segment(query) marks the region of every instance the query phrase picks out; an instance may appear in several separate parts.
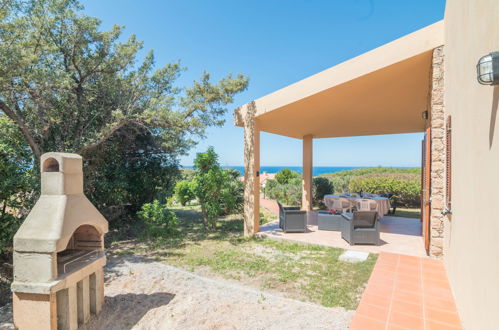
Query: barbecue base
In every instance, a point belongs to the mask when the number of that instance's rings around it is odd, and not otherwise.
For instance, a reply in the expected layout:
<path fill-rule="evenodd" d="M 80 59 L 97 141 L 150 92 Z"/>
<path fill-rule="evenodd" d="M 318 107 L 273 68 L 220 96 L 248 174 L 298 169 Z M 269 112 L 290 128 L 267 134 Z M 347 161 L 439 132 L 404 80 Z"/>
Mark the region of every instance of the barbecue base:
<path fill-rule="evenodd" d="M 60 275 L 57 280 L 46 283 L 30 283 L 16 282 L 12 283 L 13 299 L 14 323 L 17 329 L 66 330 L 72 330 L 85 323 L 89 320 L 91 314 L 97 314 L 101 311 L 104 300 L 104 293 L 103 289 L 104 277 L 103 268 L 107 260 L 102 252 L 94 256 L 81 254 L 72 260 L 76 260 L 71 264 L 71 272 Z"/>

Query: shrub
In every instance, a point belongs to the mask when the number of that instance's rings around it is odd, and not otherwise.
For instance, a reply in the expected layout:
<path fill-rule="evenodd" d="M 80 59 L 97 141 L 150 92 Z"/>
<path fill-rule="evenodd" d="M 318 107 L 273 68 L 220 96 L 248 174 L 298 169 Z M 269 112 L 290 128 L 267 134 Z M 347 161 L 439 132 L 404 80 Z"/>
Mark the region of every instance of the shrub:
<path fill-rule="evenodd" d="M 284 204 L 289 205 L 293 205 L 297 206 L 301 205 L 302 192 L 302 188 L 301 175 L 297 172 L 292 171 L 288 169 L 283 169 L 277 173 L 274 180 L 267 180 L 264 190 L 266 197 L 275 200 L 277 200 Z"/>
<path fill-rule="evenodd" d="M 394 194 L 393 198 L 395 199 L 398 206 L 407 207 L 420 207 L 420 192 L 421 188 L 419 175 L 406 173 L 385 173 L 383 174 L 369 174 L 355 177 L 350 180 L 349 186 L 349 190 L 353 192 L 366 192 L 379 194 L 382 193 L 392 193 Z"/>
<path fill-rule="evenodd" d="M 288 184 L 292 182 L 293 181 L 297 181 L 294 179 L 300 179 L 301 177 L 300 173 L 293 171 L 289 169 L 286 168 L 281 170 L 275 175 L 275 180 L 280 184 Z"/>
<path fill-rule="evenodd" d="M 218 162 L 218 156 L 214 151 L 213 147 L 209 147 L 207 151 L 203 153 L 198 153 L 194 161 L 196 173 L 192 182 L 192 189 L 196 197 L 200 204 L 203 218 L 203 226 L 206 230 L 208 227 L 215 228 L 217 218 L 222 215 L 236 212 L 242 210 L 243 200 L 243 185 L 241 181 L 237 180 L 237 176 L 234 171 L 229 171 L 222 169 Z"/>
<path fill-rule="evenodd" d="M 148 236 L 156 237 L 165 235 L 171 235 L 176 233 L 178 225 L 178 220 L 174 212 L 168 209 L 165 205 L 156 200 L 151 203 L 143 204 L 141 210 L 137 213 L 139 217 L 145 222 L 147 227 L 146 234 Z"/>
<path fill-rule="evenodd" d="M 387 174 L 403 174 L 414 175 L 420 178 L 421 174 L 421 168 L 403 168 L 381 167 L 374 167 L 372 168 L 363 168 L 348 170 L 332 173 L 322 174 L 321 177 L 325 177 L 329 179 L 333 185 L 336 193 L 341 193 L 350 190 L 350 182 L 353 178 L 361 176 L 371 175 L 380 174 L 378 175 Z"/>
<path fill-rule="evenodd" d="M 332 193 L 334 190 L 333 184 L 330 181 L 330 180 L 324 177 L 317 177 L 313 178 L 313 202 L 314 206 L 317 206 L 323 209 L 326 208 L 326 207 L 323 202 L 324 195 Z"/>
<path fill-rule="evenodd" d="M 183 206 L 184 206 L 188 203 L 195 198 L 195 196 L 192 187 L 192 183 L 189 181 L 185 180 L 181 180 L 176 183 L 174 190 L 175 197 L 178 202 Z"/>

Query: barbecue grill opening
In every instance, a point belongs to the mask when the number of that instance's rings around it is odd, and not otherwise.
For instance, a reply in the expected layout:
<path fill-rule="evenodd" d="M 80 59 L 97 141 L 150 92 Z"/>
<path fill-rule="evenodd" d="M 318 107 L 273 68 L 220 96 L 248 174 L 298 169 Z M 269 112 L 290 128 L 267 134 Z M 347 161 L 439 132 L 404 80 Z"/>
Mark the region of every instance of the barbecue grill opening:
<path fill-rule="evenodd" d="M 68 243 L 66 249 L 58 253 L 57 256 L 58 274 L 61 275 L 69 272 L 87 264 L 96 259 L 100 256 L 103 249 L 102 235 L 99 232 L 93 225 L 82 225 L 76 229 Z"/>
<path fill-rule="evenodd" d="M 47 158 L 43 164 L 43 172 L 59 172 L 59 164 L 57 160 L 53 158 Z"/>

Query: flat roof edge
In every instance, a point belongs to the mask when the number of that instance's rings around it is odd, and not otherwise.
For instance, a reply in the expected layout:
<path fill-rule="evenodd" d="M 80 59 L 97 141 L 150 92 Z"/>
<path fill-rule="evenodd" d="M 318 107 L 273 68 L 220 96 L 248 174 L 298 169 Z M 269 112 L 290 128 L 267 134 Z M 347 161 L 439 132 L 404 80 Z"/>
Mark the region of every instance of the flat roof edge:
<path fill-rule="evenodd" d="M 253 101 L 243 105 L 234 110 L 234 122 L 236 126 L 243 126 L 242 118 L 247 110 L 246 110 L 251 103 L 256 107 L 256 116 L 258 116 L 316 94 L 333 87 L 344 83 L 421 54 L 444 45 L 444 19 L 437 22 L 348 60 L 276 91 Z"/>

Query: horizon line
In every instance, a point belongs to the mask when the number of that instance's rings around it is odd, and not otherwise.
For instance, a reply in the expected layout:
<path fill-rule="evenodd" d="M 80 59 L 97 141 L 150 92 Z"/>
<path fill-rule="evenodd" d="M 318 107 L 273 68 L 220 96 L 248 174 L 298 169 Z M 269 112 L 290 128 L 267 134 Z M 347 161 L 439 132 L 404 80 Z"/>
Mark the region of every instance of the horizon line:
<path fill-rule="evenodd" d="M 384 167 L 391 168 L 420 168 L 421 166 L 411 166 L 389 165 L 372 165 L 368 166 L 360 165 L 335 165 L 331 166 L 323 165 L 318 165 L 316 166 L 311 166 L 314 167 L 347 167 L 368 168 Z M 260 167 L 304 167 L 301 165 L 260 165 Z M 244 165 L 220 165 L 223 167 L 244 167 Z M 192 167 L 195 165 L 188 165 L 180 164 L 180 166 L 185 167 Z"/>

